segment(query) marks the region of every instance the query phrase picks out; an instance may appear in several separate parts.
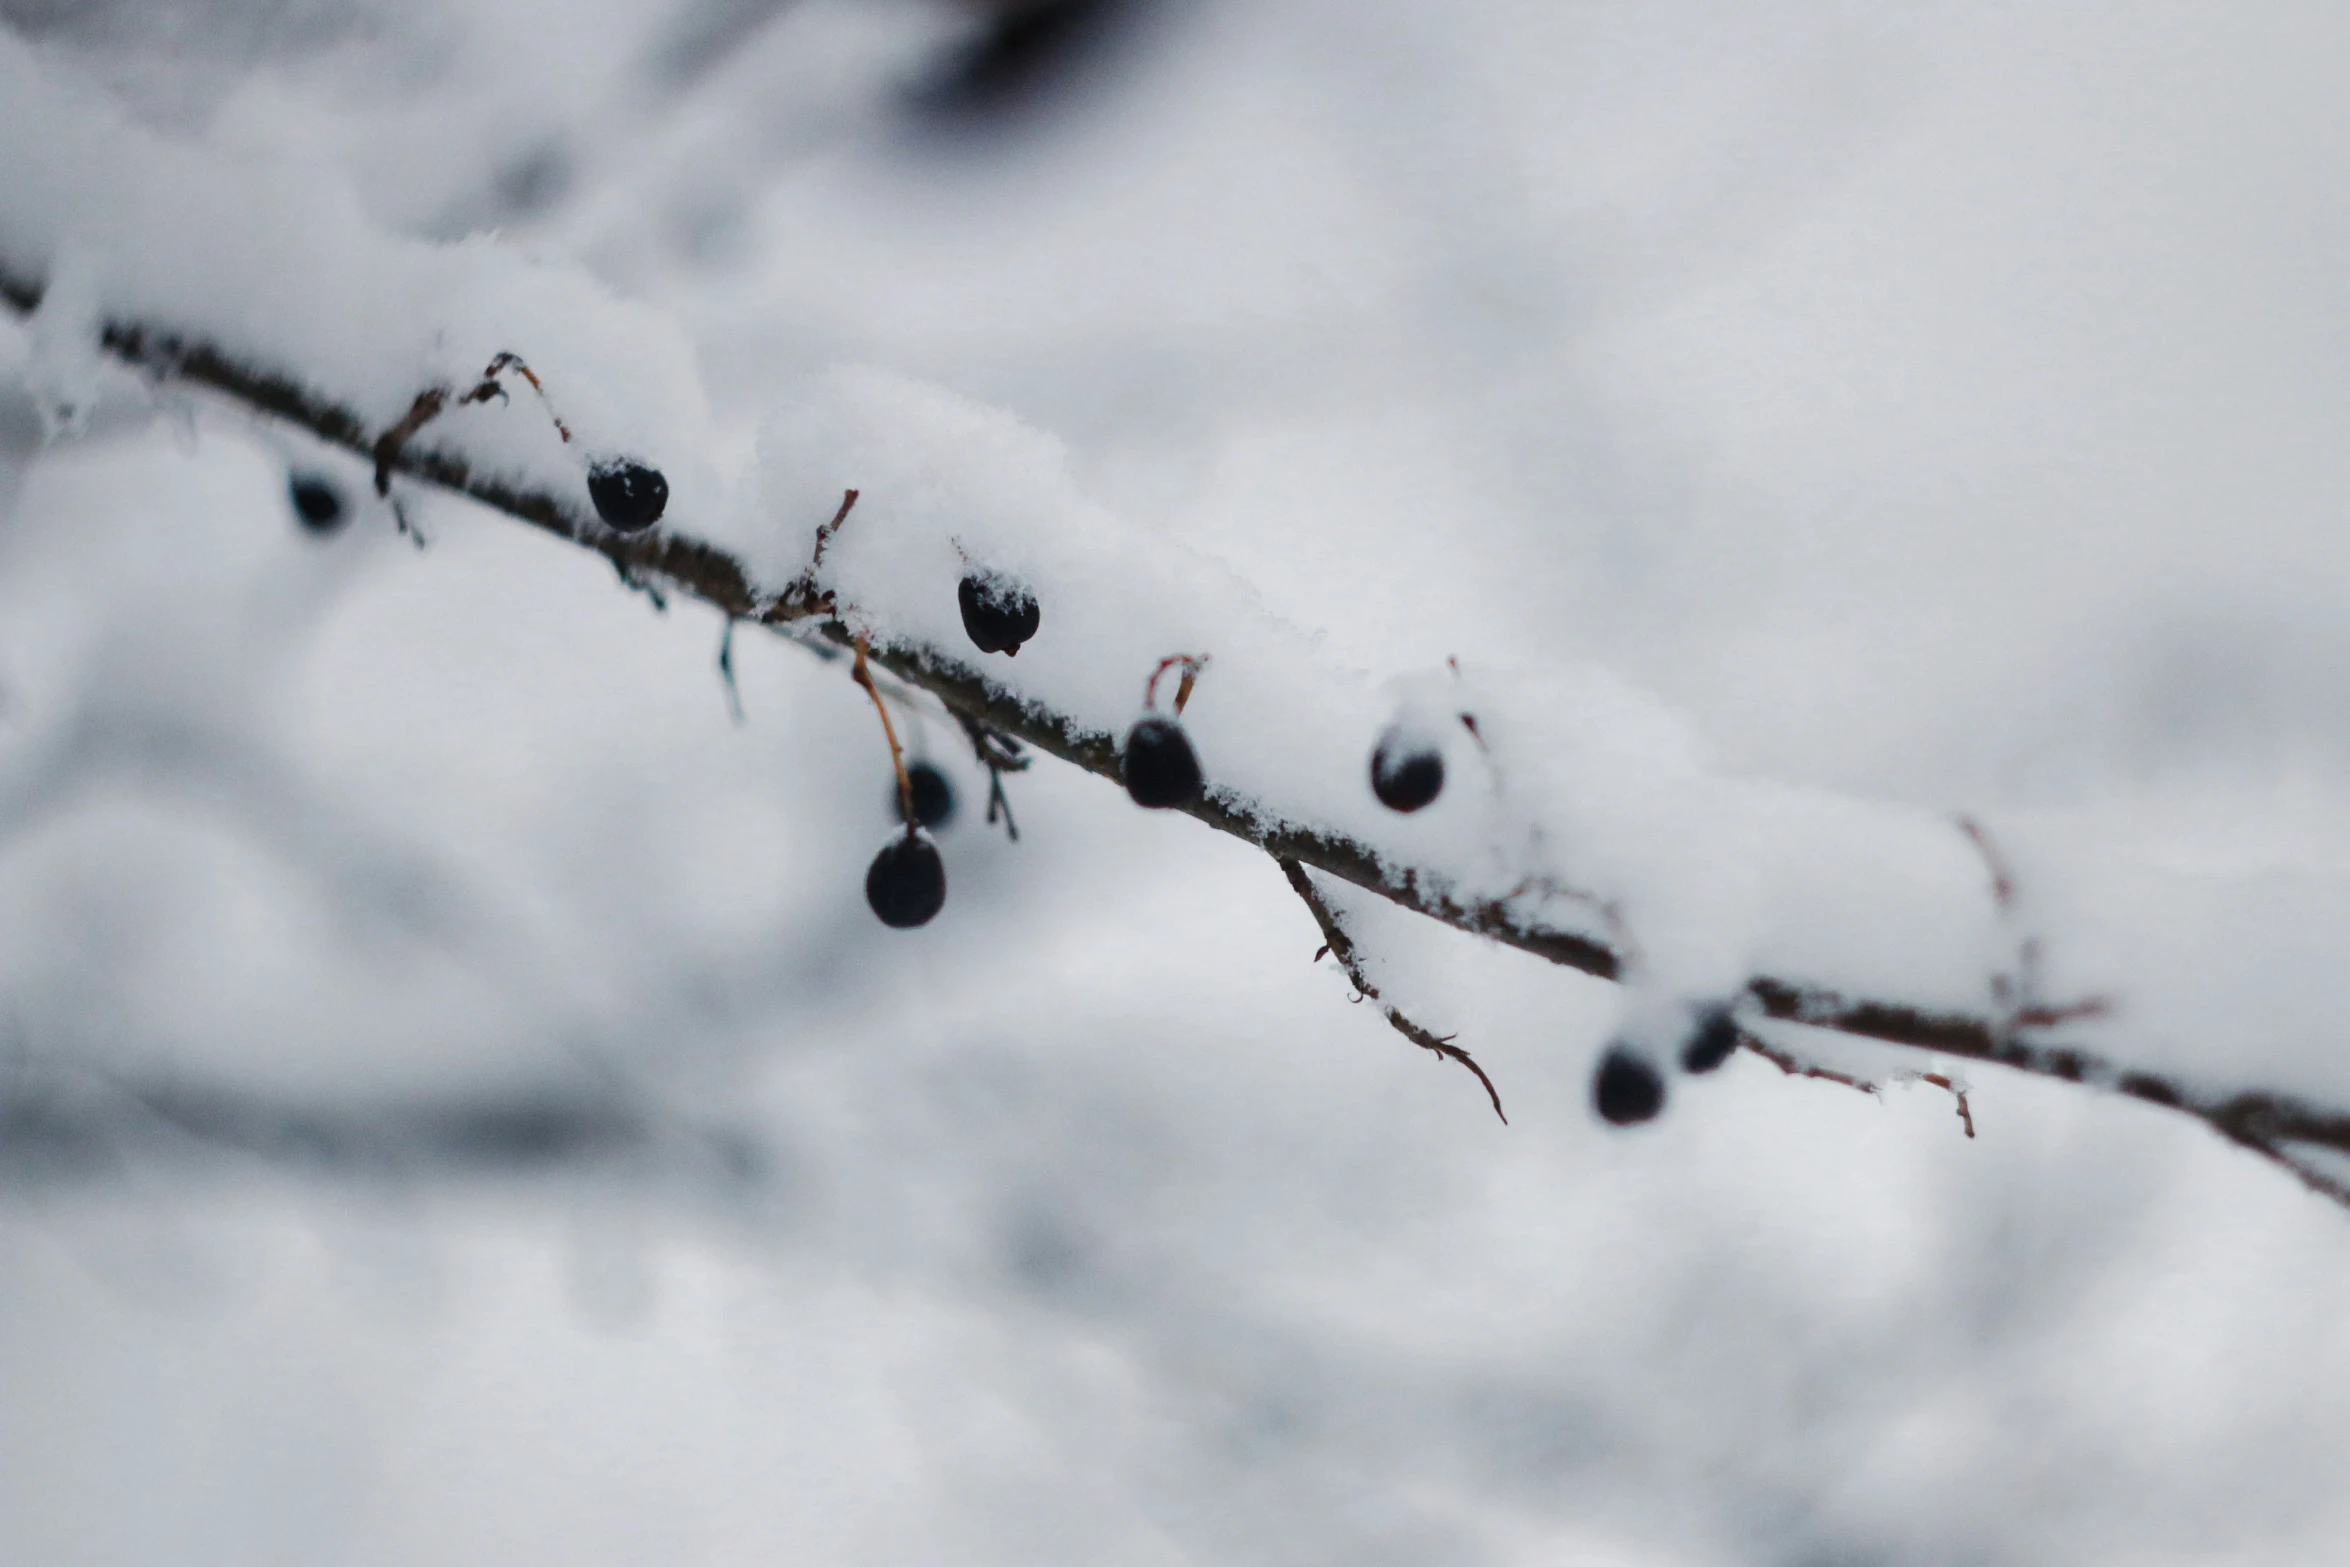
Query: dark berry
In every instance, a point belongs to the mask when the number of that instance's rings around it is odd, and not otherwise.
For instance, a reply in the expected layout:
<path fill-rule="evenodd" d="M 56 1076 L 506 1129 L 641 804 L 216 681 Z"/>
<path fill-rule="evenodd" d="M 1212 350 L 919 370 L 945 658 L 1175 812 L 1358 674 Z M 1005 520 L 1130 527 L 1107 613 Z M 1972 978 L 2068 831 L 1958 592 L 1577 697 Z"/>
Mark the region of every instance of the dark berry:
<path fill-rule="evenodd" d="M 1371 758 L 1371 785 L 1379 801 L 1402 814 L 1416 811 L 1435 801 L 1442 788 L 1445 770 L 1441 751 L 1398 726 L 1389 728 L 1379 740 Z"/>
<path fill-rule="evenodd" d="M 1721 1067 L 1738 1046 L 1739 1030 L 1729 1008 L 1717 1005 L 1706 1008 L 1700 1013 L 1696 1027 L 1684 1045 L 1681 1060 L 1684 1069 L 1693 1074 L 1709 1073 Z"/>
<path fill-rule="evenodd" d="M 1117 46 L 1149 8 L 1124 0 L 992 0 L 970 9 L 989 20 L 972 41 L 943 61 L 938 73 L 915 87 L 913 104 L 938 130 L 950 133 L 1008 129 L 1051 108 L 1090 77 L 1105 75 L 1119 57 Z"/>
<path fill-rule="evenodd" d="M 1130 729 L 1121 760 L 1121 773 L 1131 798 L 1139 805 L 1152 808 L 1170 808 L 1188 803 L 1201 789 L 1203 777 L 1197 757 L 1180 723 L 1171 718 L 1148 714 Z"/>
<path fill-rule="evenodd" d="M 1015 657 L 1020 645 L 1036 635 L 1042 618 L 1036 597 L 1027 588 L 993 573 L 973 571 L 962 578 L 957 592 L 965 631 L 982 653 L 999 651 Z"/>
<path fill-rule="evenodd" d="M 937 914 L 944 904 L 946 885 L 942 858 L 927 836 L 910 831 L 887 844 L 874 859 L 866 877 L 866 893 L 869 905 L 885 925 L 902 930 L 925 924 Z"/>
<path fill-rule="evenodd" d="M 1666 1099 L 1664 1081 L 1654 1066 L 1628 1046 L 1618 1043 L 1609 1045 L 1593 1078 L 1593 1106 L 1602 1119 L 1618 1127 L 1643 1122 L 1658 1116 Z"/>
<path fill-rule="evenodd" d="M 620 533 L 634 533 L 649 528 L 662 517 L 668 497 L 668 485 L 662 472 L 634 459 L 611 459 L 594 464 L 588 476 L 588 489 L 597 514 L 606 526 Z"/>
<path fill-rule="evenodd" d="M 345 505 L 340 490 L 331 480 L 320 474 L 297 471 L 289 476 L 289 499 L 298 521 L 307 531 L 322 535 L 334 533 L 346 519 Z"/>
<path fill-rule="evenodd" d="M 917 760 L 907 768 L 914 817 L 918 825 L 926 829 L 940 828 L 952 818 L 955 808 L 954 792 L 947 776 L 933 764 Z M 895 812 L 900 808 L 894 787 L 891 794 L 890 809 Z"/>

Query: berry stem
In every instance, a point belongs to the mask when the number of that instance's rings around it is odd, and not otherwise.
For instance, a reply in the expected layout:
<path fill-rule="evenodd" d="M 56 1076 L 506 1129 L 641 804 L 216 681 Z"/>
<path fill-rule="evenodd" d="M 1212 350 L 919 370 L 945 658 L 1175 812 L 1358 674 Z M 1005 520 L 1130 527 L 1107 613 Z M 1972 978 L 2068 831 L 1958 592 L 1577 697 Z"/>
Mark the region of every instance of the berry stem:
<path fill-rule="evenodd" d="M 1177 654 L 1160 660 L 1146 684 L 1145 711 L 1155 710 L 1155 693 L 1160 678 L 1171 668 L 1181 666 L 1183 671 L 1173 705 L 1174 712 L 1180 716 L 1189 699 L 1197 677 L 1210 661 L 1207 655 Z"/>
<path fill-rule="evenodd" d="M 840 527 L 859 498 L 859 490 L 853 488 L 845 490 L 843 499 L 833 518 L 818 528 L 809 568 L 811 574 L 822 564 L 825 548 L 834 534 Z"/>
<path fill-rule="evenodd" d="M 485 402 L 492 396 L 504 397 L 504 390 L 497 377 L 505 370 L 511 368 L 527 380 L 539 397 L 551 421 L 565 444 L 572 443 L 572 432 L 556 411 L 543 384 L 518 354 L 503 350 L 487 366 L 479 383 L 459 400 L 461 404 Z"/>
<path fill-rule="evenodd" d="M 870 672 L 866 639 L 860 635 L 853 641 L 854 657 L 852 678 L 867 691 L 880 717 L 896 777 L 902 814 L 909 836 L 913 836 L 917 826 L 910 778 L 904 760 L 903 751 L 885 703 Z"/>
<path fill-rule="evenodd" d="M 407 442 L 446 408 L 455 388 L 445 384 L 429 387 L 419 393 L 406 415 L 379 438 L 374 447 L 376 493 L 388 497 L 391 472 Z M 503 350 L 486 366 L 476 386 L 457 398 L 459 406 L 486 402 L 492 397 L 505 397 L 499 377 L 509 367 L 522 375 L 538 394 L 556 430 L 567 445 L 573 436 L 555 409 L 538 377 L 517 354 Z"/>

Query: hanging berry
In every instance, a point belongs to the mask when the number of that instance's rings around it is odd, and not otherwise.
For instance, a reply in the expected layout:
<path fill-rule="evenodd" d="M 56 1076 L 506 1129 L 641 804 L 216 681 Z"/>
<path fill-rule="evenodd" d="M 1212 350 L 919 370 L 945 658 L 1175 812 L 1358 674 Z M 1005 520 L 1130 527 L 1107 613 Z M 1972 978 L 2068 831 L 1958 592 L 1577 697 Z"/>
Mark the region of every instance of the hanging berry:
<path fill-rule="evenodd" d="M 907 766 L 887 706 L 870 671 L 866 641 L 860 635 L 853 643 L 852 679 L 866 690 L 880 719 L 896 779 L 898 804 L 904 825 L 903 833 L 882 848 L 868 869 L 865 892 L 870 907 L 885 925 L 901 930 L 925 924 L 939 912 L 945 900 L 946 882 L 942 858 L 921 825 L 912 775 Z"/>
<path fill-rule="evenodd" d="M 926 833 L 910 827 L 904 834 L 891 840 L 876 856 L 869 869 L 864 887 L 870 908 L 885 925 L 901 930 L 921 926 L 939 914 L 945 900 L 946 883 L 942 857 Z"/>
<path fill-rule="evenodd" d="M 1386 807 L 1401 813 L 1416 812 L 1433 802 L 1441 791 L 1446 773 L 1442 753 L 1429 739 L 1400 723 L 1392 725 L 1379 738 L 1371 758 L 1370 775 L 1373 792 Z"/>
<path fill-rule="evenodd" d="M 589 494 L 599 517 L 606 527 L 624 534 L 640 532 L 658 523 L 665 510 L 669 492 L 667 481 L 660 471 L 636 459 L 616 458 L 601 460 L 591 467 L 588 478 Z"/>
<path fill-rule="evenodd" d="M 1741 1035 L 1729 1006 L 1715 1004 L 1700 1010 L 1695 1027 L 1685 1042 L 1680 1060 L 1685 1070 L 1694 1074 L 1710 1073 L 1722 1066 L 1737 1047 Z"/>
<path fill-rule="evenodd" d="M 1020 583 L 993 571 L 974 569 L 965 573 L 958 586 L 959 607 L 967 634 L 982 653 L 999 652 L 1015 657 L 1021 645 L 1036 635 L 1041 621 L 1040 607 L 1033 593 Z"/>
<path fill-rule="evenodd" d="M 953 816 L 956 804 L 953 788 L 945 773 L 929 761 L 916 761 L 907 766 L 907 776 L 915 822 L 923 829 L 942 828 Z M 899 809 L 899 798 L 893 783 L 890 803 L 893 813 Z"/>
<path fill-rule="evenodd" d="M 308 532 L 322 536 L 337 532 L 348 515 L 340 488 L 330 479 L 320 473 L 297 470 L 289 475 L 288 497 L 297 521 Z"/>
<path fill-rule="evenodd" d="M 1205 656 L 1176 655 L 1161 661 L 1146 685 L 1145 714 L 1129 729 L 1120 759 L 1121 775 L 1131 798 L 1145 808 L 1162 809 L 1184 806 L 1197 796 L 1205 780 L 1197 756 L 1179 719 L 1198 674 L 1207 662 Z M 1174 718 L 1153 712 L 1157 682 L 1171 668 L 1179 666 L 1183 671 L 1174 703 Z"/>
<path fill-rule="evenodd" d="M 1602 1057 L 1593 1079 L 1592 1095 L 1594 1108 L 1602 1119 L 1619 1127 L 1653 1120 L 1662 1110 L 1666 1095 L 1662 1076 L 1644 1056 L 1622 1041 L 1611 1044 Z"/>
<path fill-rule="evenodd" d="M 1128 732 L 1121 760 L 1121 774 L 1129 794 L 1136 804 L 1150 808 L 1174 808 L 1189 802 L 1203 786 L 1203 776 L 1197 757 L 1180 722 L 1170 718 L 1150 714 L 1139 720 Z"/>

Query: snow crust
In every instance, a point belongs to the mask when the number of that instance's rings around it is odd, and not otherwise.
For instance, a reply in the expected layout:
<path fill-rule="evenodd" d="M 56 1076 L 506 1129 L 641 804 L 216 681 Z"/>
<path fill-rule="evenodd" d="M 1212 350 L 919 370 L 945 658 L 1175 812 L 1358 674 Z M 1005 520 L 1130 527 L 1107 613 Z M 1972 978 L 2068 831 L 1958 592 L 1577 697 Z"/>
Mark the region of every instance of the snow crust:
<path fill-rule="evenodd" d="M 2263 0 L 2210 17 L 2105 0 L 1989 9 L 1280 1 L 1104 7 L 1153 29 L 1041 118 L 941 127 L 904 90 L 983 9 L 953 0 L 91 0 L 1 7 L 54 92 L 7 77 L 13 167 L 151 161 L 297 242 L 349 193 L 353 276 L 439 320 L 494 294 L 599 360 L 568 386 L 677 477 L 705 446 L 715 482 L 672 516 L 790 576 L 846 483 L 868 489 L 834 562 L 868 614 L 1116 735 L 1172 647 L 1214 653 L 1188 716 L 1212 770 L 1484 887 L 1538 872 L 1613 895 L 1643 982 L 1610 987 L 1324 881 L 1387 999 L 1477 1053 L 1511 1113 L 1358 1005 L 1264 856 L 1051 763 L 1009 779 L 1020 843 L 981 822 L 986 779 L 951 721 L 898 715 L 959 791 L 945 911 L 919 932 L 879 928 L 859 886 L 895 810 L 872 707 L 833 664 L 736 627 L 739 726 L 713 671 L 717 616 L 617 591 L 604 561 L 462 504 L 437 504 L 420 554 L 340 453 L 110 369 L 88 423 L 44 446 L 33 327 L 0 320 L 0 1502 L 6 1561 L 564 1561 L 2325 1562 L 2340 1554 L 2350 1229 L 2281 1171 L 2155 1105 L 1981 1067 L 1970 1141 L 1939 1087 L 1866 1096 L 1740 1055 L 1628 1132 L 1591 1115 L 1592 1053 L 1627 1033 L 1662 1054 L 1689 998 L 1756 967 L 1988 1005 L 2036 937 L 2038 1001 L 2111 992 L 2118 1011 L 2050 1034 L 2212 1085 L 2339 1092 L 2335 880 L 2350 874 L 2340 269 L 2350 12 Z M 0 205 L 0 249 L 63 283 L 40 354 L 68 391 L 124 258 L 232 327 L 286 302 L 352 327 L 344 374 L 396 411 L 424 377 L 480 370 L 320 276 L 161 277 L 167 252 L 260 264 L 195 223 L 164 229 L 75 191 L 128 244 L 49 244 Z M 1053 582 L 1043 635 L 1014 659 L 977 656 L 953 622 L 954 538 Z M 713 422 L 652 440 L 675 398 L 599 372 L 629 316 L 691 343 Z M 427 435 L 551 483 L 578 475 L 521 388 Z M 1443 739 L 1448 793 L 1410 820 L 1370 802 L 1364 753 L 1397 710 Z M 1771 1026 L 1773 1044 L 1876 1082 L 1949 1063 L 1850 1037 Z M 287 516 L 286 470 L 321 468 L 353 503 L 331 538 Z M 1947 806 L 1976 814 L 2017 874 L 2004 918 Z M 156 1113 L 157 1085 L 237 1110 L 225 1139 Z M 438 1132 L 378 1165 L 308 1131 Z M 750 26 L 735 53 L 687 81 L 678 41 Z M 792 435 L 803 416 L 868 452 L 850 473 Z M 1609 911 L 1527 889 L 1529 911 L 1606 933 Z M 574 268 L 601 278 L 583 309 L 531 303 Z M 1082 619 L 1101 670 L 1054 641 Z"/>
<path fill-rule="evenodd" d="M 2014 966 L 2018 935 L 1992 904 L 1986 864 L 1948 816 L 1718 773 L 1686 718 L 1599 667 L 1487 668 L 1472 662 L 1385 677 L 1338 665 L 1225 564 L 1125 522 L 1085 492 L 1061 443 L 1006 411 L 887 369 L 849 366 L 809 375 L 779 406 L 716 416 L 685 334 L 658 310 L 620 300 L 575 267 L 534 262 L 489 235 L 434 245 L 382 234 L 339 183 L 285 153 L 227 153 L 164 141 L 11 36 L 0 42 L 0 257 L 51 282 L 24 374 L 53 430 L 70 431 L 98 396 L 97 326 L 124 318 L 219 343 L 388 425 L 427 384 L 467 384 L 498 352 L 522 353 L 578 438 L 567 448 L 519 382 L 507 401 L 449 412 L 420 437 L 514 480 L 575 493 L 593 456 L 626 452 L 664 468 L 674 496 L 663 525 L 732 550 L 770 594 L 807 571 L 815 532 L 852 487 L 860 496 L 819 573 L 852 624 L 881 644 L 937 648 L 1094 735 L 1119 737 L 1142 712 L 1145 683 L 1162 658 L 1188 654 L 1208 661 L 1184 718 L 1214 790 L 1266 826 L 1347 834 L 1460 898 L 1505 900 L 1519 917 L 1619 941 L 1633 957 L 1625 1031 L 1666 1052 L 1693 1004 L 1734 994 L 1757 973 L 1930 1010 L 1989 1015 L 1994 979 Z M 2162 1069 L 2350 1096 L 2350 1055 L 2311 1048 L 2327 1008 L 2305 977 L 2350 925 L 2350 903 L 2338 878 L 2187 880 L 2049 861 L 2028 916 L 2058 991 L 2125 998 L 2092 1034 L 2117 1056 Z M 1377 805 L 1364 778 L 1377 734 L 1400 718 L 1441 739 L 1450 781 L 1434 807 L 1402 818 Z M 1038 595 L 1043 629 L 1014 659 L 977 655 L 960 629 L 954 585 L 972 569 L 1012 576 Z"/>
<path fill-rule="evenodd" d="M 454 445 L 489 473 L 574 495 L 583 514 L 587 465 L 610 454 L 649 459 L 670 479 L 673 513 L 683 519 L 718 508 L 724 477 L 690 344 L 659 312 L 618 300 L 574 265 L 534 262 L 486 234 L 442 245 L 389 236 L 364 215 L 346 183 L 288 146 L 234 153 L 166 139 L 127 118 L 106 95 L 7 31 L 0 37 L 0 260 L 19 276 L 57 277 L 67 290 L 44 352 L 61 364 L 70 358 L 64 339 L 117 317 L 233 348 L 257 368 L 284 373 L 380 429 L 396 422 L 427 386 L 470 387 L 498 353 L 519 353 L 540 376 L 575 439 L 567 446 L 522 385 L 506 401 L 450 410 L 418 438 L 419 447 Z"/>
<path fill-rule="evenodd" d="M 1641 982 L 1687 998 L 1727 995 L 1765 970 L 1956 1011 L 1982 1006 L 1994 936 L 1982 863 L 1952 825 L 1931 815 L 1716 775 L 1684 718 L 1603 670 L 1441 670 L 1379 682 L 1322 657 L 1312 635 L 1278 616 L 1229 568 L 1122 523 L 1075 484 L 1059 443 L 1009 414 L 882 370 L 847 369 L 816 379 L 762 436 L 757 501 L 718 542 L 740 553 L 772 592 L 806 569 L 815 530 L 853 487 L 860 498 L 830 547 L 819 579 L 876 642 L 943 648 L 1008 691 L 1070 716 L 1085 733 L 1119 737 L 1142 713 L 1146 683 L 1161 659 L 1184 653 L 1209 659 L 1183 717 L 1213 788 L 1251 807 L 1264 827 L 1342 834 L 1383 847 L 1397 873 L 1414 868 L 1469 899 L 1506 899 L 1525 919 L 1634 940 Z M 1367 787 L 1370 750 L 1400 713 L 1444 737 L 1449 782 L 1435 805 L 1407 817 L 1386 810 Z M 954 586 L 973 567 L 1010 574 L 1038 594 L 1043 627 L 1012 659 L 975 654 L 961 628 Z"/>

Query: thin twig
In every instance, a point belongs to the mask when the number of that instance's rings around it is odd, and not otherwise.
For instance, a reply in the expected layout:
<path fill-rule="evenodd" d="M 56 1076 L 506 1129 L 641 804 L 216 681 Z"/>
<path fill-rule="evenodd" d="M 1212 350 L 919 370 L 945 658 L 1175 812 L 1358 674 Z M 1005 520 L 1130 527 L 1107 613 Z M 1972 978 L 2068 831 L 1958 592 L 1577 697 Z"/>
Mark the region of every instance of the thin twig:
<path fill-rule="evenodd" d="M 1507 1117 L 1495 1085 L 1467 1050 L 1453 1043 L 1454 1036 L 1437 1036 L 1386 1001 L 1364 972 L 1358 951 L 1335 910 L 1320 894 L 1297 859 L 1281 858 L 1278 863 L 1290 884 L 1311 911 L 1323 935 L 1325 947 L 1315 955 L 1315 962 L 1326 952 L 1336 958 L 1361 997 L 1375 1002 L 1390 1025 L 1419 1047 L 1464 1065 L 1484 1087 L 1498 1116 L 1506 1126 Z"/>
<path fill-rule="evenodd" d="M 1018 842 L 1019 834 L 1002 778 L 1004 773 L 1026 771 L 1033 760 L 1022 753 L 1020 742 L 995 730 L 956 708 L 949 711 L 963 729 L 972 746 L 976 758 L 989 772 L 989 791 L 986 824 L 993 825 L 1001 814 L 1009 842 Z"/>
<path fill-rule="evenodd" d="M 732 657 L 733 634 L 736 622 L 732 615 L 726 617 L 717 656 L 717 663 L 732 721 L 738 728 L 746 722 Z"/>
<path fill-rule="evenodd" d="M 2042 948 L 2038 937 L 2026 934 L 2017 938 L 2014 973 L 1993 975 L 1991 983 L 1992 998 L 1999 1011 L 1996 1027 L 2002 1043 L 2013 1043 L 2029 1031 L 2105 1016 L 2112 1010 L 2108 998 L 2094 996 L 2070 1003 L 2049 1003 L 2041 998 Z M 1980 854 L 1989 873 L 1995 907 L 2003 927 L 2014 926 L 2019 880 L 1987 829 L 1975 818 L 1960 813 L 1954 821 Z"/>
<path fill-rule="evenodd" d="M 614 559 L 612 563 L 619 581 L 625 588 L 648 599 L 657 612 L 665 614 L 668 608 L 667 597 L 658 584 L 641 575 L 625 560 Z"/>
<path fill-rule="evenodd" d="M 405 415 L 376 441 L 372 454 L 375 462 L 374 483 L 378 496 L 389 495 L 390 477 L 410 439 L 447 407 L 453 395 L 460 406 L 485 403 L 494 396 L 503 399 L 507 396 L 499 376 L 510 367 L 526 378 L 538 395 L 551 421 L 566 445 L 572 441 L 571 431 L 555 410 L 543 384 L 520 356 L 509 351 L 500 353 L 491 360 L 474 387 L 459 396 L 446 384 L 426 388 L 418 394 Z"/>
<path fill-rule="evenodd" d="M 450 394 L 450 388 L 442 386 L 420 392 L 403 418 L 384 432 L 374 444 L 374 485 L 378 497 L 389 496 L 391 474 L 399 462 L 408 440 L 441 412 Z"/>
<path fill-rule="evenodd" d="M 1972 1141 L 1977 1135 L 1970 1108 L 1967 1090 L 1957 1086 L 1951 1078 L 1939 1073 L 1921 1074 L 1920 1080 L 1948 1091 L 1954 1096 L 1956 1103 L 1956 1112 L 1964 1127 L 1966 1137 Z"/>
<path fill-rule="evenodd" d="M 519 355 L 506 351 L 497 355 L 486 368 L 479 384 L 461 399 L 461 403 L 485 402 L 493 395 L 503 399 L 506 394 L 498 378 L 504 370 L 511 368 L 524 377 L 536 392 L 547 414 L 564 443 L 569 444 L 573 438 L 571 430 L 556 410 L 545 386 Z"/>
<path fill-rule="evenodd" d="M 1804 1061 L 1792 1053 L 1768 1044 L 1743 1031 L 1738 1044 L 1780 1069 L 1785 1075 L 1834 1083 L 1874 1097 L 1882 1095 L 1880 1085 L 1850 1074 Z"/>
<path fill-rule="evenodd" d="M 1955 817 L 1956 825 L 1971 841 L 1984 861 L 1990 875 L 1994 901 L 2003 915 L 2012 910 L 2016 893 L 2016 880 L 2010 868 L 1987 831 L 1977 819 L 1962 813 Z"/>
<path fill-rule="evenodd" d="M 840 527 L 859 498 L 859 490 L 853 488 L 845 490 L 843 500 L 832 519 L 817 528 L 809 569 L 811 574 L 822 565 L 825 550 L 832 537 Z"/>
<path fill-rule="evenodd" d="M 917 823 L 909 774 L 904 761 L 903 752 L 885 702 L 872 676 L 868 663 L 868 648 L 862 637 L 855 639 L 852 677 L 870 696 L 881 720 L 895 773 L 903 818 L 910 836 L 915 830 Z"/>
<path fill-rule="evenodd" d="M 1779 1068 L 1785 1075 L 1829 1082 L 1881 1099 L 1883 1086 L 1858 1076 L 1805 1061 L 1791 1051 L 1775 1047 L 1756 1038 L 1750 1033 L 1741 1032 L 1739 1045 Z M 1957 1115 L 1969 1140 L 1975 1139 L 1977 1134 L 1967 1091 L 1944 1074 L 1928 1072 L 1909 1077 L 1906 1073 L 1899 1080 L 1916 1080 L 1942 1089 L 1954 1096 Z"/>

